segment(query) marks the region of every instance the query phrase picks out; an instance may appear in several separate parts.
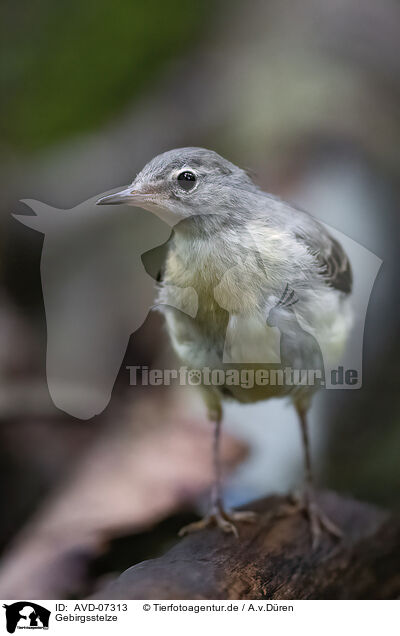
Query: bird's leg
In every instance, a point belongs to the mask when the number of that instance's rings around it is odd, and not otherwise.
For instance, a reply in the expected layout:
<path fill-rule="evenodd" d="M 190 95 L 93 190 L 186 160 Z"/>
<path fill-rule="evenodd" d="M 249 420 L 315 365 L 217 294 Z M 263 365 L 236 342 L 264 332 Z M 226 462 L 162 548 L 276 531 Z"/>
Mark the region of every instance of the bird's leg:
<path fill-rule="evenodd" d="M 304 454 L 305 474 L 305 488 L 303 496 L 298 504 L 298 508 L 304 511 L 309 521 L 312 538 L 312 548 L 317 547 L 320 541 L 323 530 L 337 538 L 341 538 L 343 535 L 342 531 L 337 527 L 321 509 L 316 502 L 313 476 L 307 418 L 307 410 L 296 404 L 296 409 L 299 417 Z"/>
<path fill-rule="evenodd" d="M 213 449 L 213 482 L 211 492 L 210 510 L 204 518 L 196 522 L 190 524 L 182 528 L 179 533 L 179 537 L 202 529 L 214 524 L 224 532 L 233 534 L 237 539 L 239 535 L 235 522 L 254 522 L 257 517 L 256 513 L 249 511 L 226 511 L 223 505 L 222 494 L 222 478 L 220 452 L 221 429 L 222 419 L 222 409 L 220 406 L 218 410 L 211 413 L 210 417 L 214 422 Z"/>
<path fill-rule="evenodd" d="M 211 492 L 211 499 L 210 504 L 211 511 L 223 511 L 222 492 L 222 477 L 220 453 L 221 437 L 222 417 L 222 413 L 217 413 L 214 423 L 213 446 L 212 452 L 213 470 L 213 482 Z"/>

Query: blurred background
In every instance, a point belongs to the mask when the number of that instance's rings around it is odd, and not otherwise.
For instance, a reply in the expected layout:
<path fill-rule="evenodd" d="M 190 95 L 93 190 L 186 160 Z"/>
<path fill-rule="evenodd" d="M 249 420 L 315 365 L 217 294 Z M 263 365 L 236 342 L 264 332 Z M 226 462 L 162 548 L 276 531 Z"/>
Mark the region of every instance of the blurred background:
<path fill-rule="evenodd" d="M 159 315 L 142 316 L 130 293 L 130 279 L 110 283 L 125 328 L 141 326 L 131 338 L 108 406 L 101 415 L 84 420 L 76 419 L 53 406 L 45 376 L 46 326 L 40 276 L 43 235 L 18 223 L 11 215 L 32 213 L 20 199 L 34 199 L 71 211 L 85 201 L 126 183 L 156 154 L 178 146 L 207 146 L 252 172 L 264 189 L 296 203 L 365 247 L 383 260 L 371 297 L 365 326 L 363 388 L 357 391 L 322 391 L 312 412 L 313 450 L 320 484 L 389 508 L 397 508 L 400 483 L 400 399 L 396 384 L 399 369 L 398 258 L 400 171 L 400 4 L 395 0 L 304 0 L 294 3 L 287 0 L 195 0 L 191 3 L 129 0 L 5 2 L 1 7 L 0 120 L 1 199 L 0 358 L 0 598 L 77 598 L 88 594 L 130 565 L 159 554 L 176 539 L 176 530 L 203 508 L 211 476 L 211 430 L 196 392 L 188 388 L 130 387 L 126 365 L 147 364 L 159 369 L 176 364 Z M 272 492 L 286 492 L 301 483 L 302 467 L 300 437 L 294 412 L 279 400 L 259 405 L 226 407 L 224 450 L 227 502 L 235 505 Z M 60 304 L 66 348 L 76 300 L 68 295 L 73 279 L 96 275 L 99 250 L 115 250 L 128 265 L 132 257 L 165 241 L 170 229 L 144 210 L 120 209 L 111 216 L 84 217 L 72 233 L 59 233 L 54 249 L 55 276 L 63 282 Z M 153 296 L 154 280 L 142 274 L 139 258 L 136 297 L 148 300 Z M 107 302 L 95 319 L 100 333 L 106 331 L 110 319 Z"/>

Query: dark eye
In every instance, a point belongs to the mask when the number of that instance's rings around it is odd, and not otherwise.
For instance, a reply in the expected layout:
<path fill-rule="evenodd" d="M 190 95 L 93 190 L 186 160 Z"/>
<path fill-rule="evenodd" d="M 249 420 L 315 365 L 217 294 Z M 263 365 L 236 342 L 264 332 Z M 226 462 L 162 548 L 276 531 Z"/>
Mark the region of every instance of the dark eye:
<path fill-rule="evenodd" d="M 183 190 L 187 191 L 191 190 L 194 186 L 196 182 L 196 177 L 193 172 L 189 171 L 184 171 L 179 174 L 177 178 L 179 185 Z"/>

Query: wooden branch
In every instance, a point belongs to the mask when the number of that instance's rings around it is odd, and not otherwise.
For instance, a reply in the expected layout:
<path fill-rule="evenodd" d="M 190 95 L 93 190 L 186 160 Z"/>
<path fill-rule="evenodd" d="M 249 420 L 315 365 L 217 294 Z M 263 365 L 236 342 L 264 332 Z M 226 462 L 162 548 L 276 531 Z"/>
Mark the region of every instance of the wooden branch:
<path fill-rule="evenodd" d="M 316 550 L 311 550 L 308 524 L 301 513 L 280 518 L 276 515 L 285 498 L 270 497 L 245 507 L 261 513 L 260 522 L 255 525 L 239 524 L 240 540 L 215 529 L 207 529 L 182 539 L 162 557 L 140 563 L 128 569 L 115 581 L 95 594 L 92 598 L 107 599 L 326 599 L 397 598 L 400 594 L 400 519 L 370 505 L 345 498 L 331 492 L 319 494 L 319 501 L 324 510 L 344 531 L 346 539 L 338 544 L 327 535 Z"/>

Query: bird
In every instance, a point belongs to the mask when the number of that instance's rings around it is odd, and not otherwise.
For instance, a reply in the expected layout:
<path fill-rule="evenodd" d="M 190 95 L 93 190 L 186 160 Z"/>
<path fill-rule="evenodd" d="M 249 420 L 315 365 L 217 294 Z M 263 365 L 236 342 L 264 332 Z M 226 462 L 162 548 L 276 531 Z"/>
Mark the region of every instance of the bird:
<path fill-rule="evenodd" d="M 270 360 L 276 337 L 276 328 L 281 331 L 283 363 L 294 368 L 309 369 L 321 364 L 321 350 L 332 360 L 343 350 L 352 327 L 353 313 L 351 304 L 352 268 L 348 257 L 340 244 L 317 219 L 306 212 L 261 189 L 246 171 L 211 150 L 195 147 L 172 149 L 155 157 L 145 165 L 129 186 L 97 201 L 99 205 L 125 204 L 145 209 L 155 214 L 172 228 L 162 269 L 158 277 L 158 304 L 164 314 L 171 343 L 179 359 L 190 369 L 259 369 L 265 367 L 264 360 Z M 210 421 L 214 424 L 213 447 L 213 466 L 214 476 L 209 510 L 205 517 L 181 529 L 182 535 L 213 525 L 238 537 L 239 522 L 256 522 L 257 516 L 251 511 L 226 509 L 223 504 L 220 446 L 223 405 L 226 400 L 248 403 L 275 398 L 286 398 L 293 404 L 299 420 L 304 454 L 305 481 L 301 497 L 289 500 L 284 514 L 301 510 L 309 522 L 312 545 L 316 547 L 325 533 L 339 539 L 343 533 L 319 506 L 313 477 L 307 416 L 318 385 L 260 384 L 250 388 L 230 383 L 214 385 L 204 383 L 200 386 Z M 195 318 L 173 308 L 179 307 L 184 289 L 194 288 L 198 296 L 198 310 Z M 281 368 L 283 364 L 275 361 L 270 368 Z"/>

